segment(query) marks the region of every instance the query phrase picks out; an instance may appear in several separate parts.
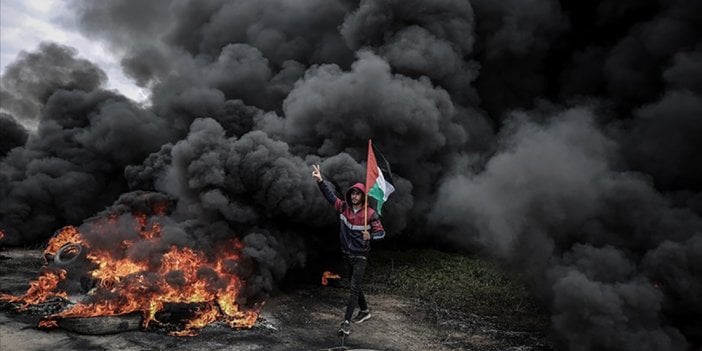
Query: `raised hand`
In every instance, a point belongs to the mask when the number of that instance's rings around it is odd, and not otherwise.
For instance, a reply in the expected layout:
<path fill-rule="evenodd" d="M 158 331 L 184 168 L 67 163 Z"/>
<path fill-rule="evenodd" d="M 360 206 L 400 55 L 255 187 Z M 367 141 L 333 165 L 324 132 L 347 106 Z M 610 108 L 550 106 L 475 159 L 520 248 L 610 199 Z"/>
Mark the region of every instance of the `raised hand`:
<path fill-rule="evenodd" d="M 321 173 L 320 167 L 318 164 L 312 166 L 313 169 L 312 174 L 313 178 L 318 182 L 322 182 L 323 181 Z"/>

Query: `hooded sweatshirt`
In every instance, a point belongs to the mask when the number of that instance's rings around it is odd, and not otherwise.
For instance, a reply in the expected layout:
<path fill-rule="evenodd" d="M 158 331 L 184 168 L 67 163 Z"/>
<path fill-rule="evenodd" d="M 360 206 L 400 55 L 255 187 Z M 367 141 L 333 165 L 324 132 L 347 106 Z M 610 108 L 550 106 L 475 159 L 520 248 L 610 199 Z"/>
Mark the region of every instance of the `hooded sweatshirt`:
<path fill-rule="evenodd" d="M 342 252 L 349 255 L 363 256 L 367 256 L 370 250 L 370 241 L 363 240 L 362 230 L 367 229 L 371 235 L 371 240 L 378 240 L 384 238 L 385 234 L 383 227 L 376 212 L 370 207 L 367 208 L 367 218 L 368 224 L 365 226 L 365 213 L 363 205 L 359 210 L 354 212 L 350 196 L 353 189 L 359 190 L 362 194 L 364 200 L 365 198 L 365 185 L 361 183 L 356 183 L 347 190 L 345 194 L 345 202 L 338 198 L 325 181 L 318 182 L 318 186 L 329 203 L 333 205 L 340 217 L 340 244 Z"/>

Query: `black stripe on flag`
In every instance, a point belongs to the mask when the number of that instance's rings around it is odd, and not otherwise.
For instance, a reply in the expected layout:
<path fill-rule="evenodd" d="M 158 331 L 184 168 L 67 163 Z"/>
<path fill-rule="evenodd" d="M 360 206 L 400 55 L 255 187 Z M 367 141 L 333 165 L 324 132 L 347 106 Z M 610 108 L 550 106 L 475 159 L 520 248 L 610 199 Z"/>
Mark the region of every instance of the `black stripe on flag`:
<path fill-rule="evenodd" d="M 395 185 L 392 176 L 391 168 L 389 163 L 380 150 L 376 145 L 377 144 L 371 143 L 375 155 L 377 164 L 380 169 L 383 173 L 384 178 L 388 182 L 394 187 Z"/>

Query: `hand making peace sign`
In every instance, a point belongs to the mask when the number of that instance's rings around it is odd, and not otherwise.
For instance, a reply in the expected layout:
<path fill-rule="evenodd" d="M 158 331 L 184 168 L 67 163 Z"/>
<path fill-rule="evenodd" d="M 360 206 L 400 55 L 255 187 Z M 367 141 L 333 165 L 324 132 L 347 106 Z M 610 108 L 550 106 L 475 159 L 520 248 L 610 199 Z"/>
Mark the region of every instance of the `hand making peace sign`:
<path fill-rule="evenodd" d="M 313 170 L 312 173 L 313 179 L 314 177 L 317 182 L 321 182 L 323 181 L 321 173 L 320 166 L 317 164 L 312 166 Z"/>

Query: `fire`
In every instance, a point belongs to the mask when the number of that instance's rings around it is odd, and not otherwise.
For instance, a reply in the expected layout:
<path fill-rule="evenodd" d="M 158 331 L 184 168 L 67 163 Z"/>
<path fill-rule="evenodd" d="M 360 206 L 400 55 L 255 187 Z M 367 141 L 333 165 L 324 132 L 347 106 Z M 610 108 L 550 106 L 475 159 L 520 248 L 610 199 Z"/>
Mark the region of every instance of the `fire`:
<path fill-rule="evenodd" d="M 334 273 L 330 271 L 325 271 L 322 276 L 321 284 L 325 286 L 328 285 L 328 279 L 339 279 L 341 278 L 340 275 Z"/>
<path fill-rule="evenodd" d="M 136 214 L 135 217 L 139 226 L 137 229 L 142 237 L 146 239 L 153 239 L 160 236 L 161 232 L 161 227 L 157 222 L 149 223 L 147 216 L 144 214 Z"/>
<path fill-rule="evenodd" d="M 192 336 L 196 335 L 193 331 L 193 329 L 199 329 L 215 321 L 219 317 L 219 312 L 216 307 L 212 304 L 208 304 L 204 309 L 198 309 L 196 313 L 196 317 L 190 320 L 186 325 L 184 330 L 170 333 L 171 335 L 180 336 Z"/>
<path fill-rule="evenodd" d="M 5 236 L 5 234 L 3 230 L 1 228 L 0 231 L 0 240 L 2 240 Z"/>
<path fill-rule="evenodd" d="M 49 320 L 45 321 L 43 320 L 38 323 L 38 327 L 41 328 L 45 328 L 49 329 L 50 328 L 54 328 L 58 327 L 58 325 L 57 321 L 53 320 Z"/>
<path fill-rule="evenodd" d="M 87 258 L 99 266 L 89 273 L 94 278 L 98 279 L 102 287 L 108 287 L 116 282 L 119 282 L 123 276 L 124 277 L 144 271 L 148 270 L 148 265 L 139 263 L 128 259 L 115 259 L 110 256 L 109 253 L 97 251 L 98 252 L 88 254 Z"/>
<path fill-rule="evenodd" d="M 158 244 L 161 237 L 161 227 L 154 218 L 135 213 L 134 218 L 136 232 L 133 238 L 122 241 L 118 249 L 91 249 L 85 257 L 92 265 L 87 275 L 97 283 L 88 298 L 58 313 L 47 316 L 40 322 L 40 327 L 53 327 L 57 325 L 56 321 L 61 318 L 107 316 L 141 312 L 145 329 L 152 322 L 160 323 L 157 319 L 157 313 L 165 308 L 167 304 L 191 304 L 198 306 L 195 315 L 185 325 L 184 329 L 172 334 L 180 336 L 195 335 L 196 331 L 215 321 L 221 321 L 233 328 L 251 328 L 258 318 L 260 307 L 244 311 L 237 303 L 237 297 L 244 284 L 233 268 L 237 266 L 243 244 L 237 240 L 231 240 L 215 247 L 222 248 L 215 258 L 193 248 L 171 245 L 164 249 Z M 0 300 L 23 303 L 27 306 L 41 302 L 52 296 L 66 297 L 66 292 L 57 291 L 58 284 L 66 278 L 66 270 L 51 271 L 47 270 L 31 286 L 25 295 L 17 297 L 7 295 L 0 296 Z M 81 244 L 86 249 L 91 247 L 76 227 L 64 227 L 48 244 L 45 254 L 54 254 L 68 243 Z M 109 218 L 106 222 L 92 223 L 91 230 L 99 229 L 113 236 L 115 218 Z M 151 254 L 129 255 L 136 250 L 143 250 L 145 246 Z"/>
<path fill-rule="evenodd" d="M 36 304 L 41 303 L 52 297 L 56 297 L 67 298 L 67 293 L 60 291 L 55 291 L 59 282 L 66 278 L 66 270 L 44 270 L 36 280 L 30 283 L 30 286 L 26 293 L 22 296 L 18 297 L 6 294 L 0 294 L 0 301 L 13 302 L 19 302 L 23 303 L 23 308 Z"/>
<path fill-rule="evenodd" d="M 44 251 L 44 256 L 51 255 L 55 255 L 59 249 L 65 245 L 71 243 L 86 245 L 81 235 L 78 231 L 78 229 L 72 226 L 66 226 L 59 231 L 57 235 L 52 238 L 49 242 L 46 249 Z"/>
<path fill-rule="evenodd" d="M 165 202 L 160 202 L 152 205 L 153 214 L 161 216 L 166 215 L 167 212 L 169 207 L 169 204 Z"/>

